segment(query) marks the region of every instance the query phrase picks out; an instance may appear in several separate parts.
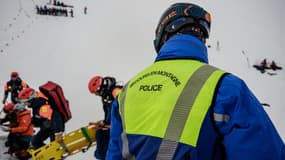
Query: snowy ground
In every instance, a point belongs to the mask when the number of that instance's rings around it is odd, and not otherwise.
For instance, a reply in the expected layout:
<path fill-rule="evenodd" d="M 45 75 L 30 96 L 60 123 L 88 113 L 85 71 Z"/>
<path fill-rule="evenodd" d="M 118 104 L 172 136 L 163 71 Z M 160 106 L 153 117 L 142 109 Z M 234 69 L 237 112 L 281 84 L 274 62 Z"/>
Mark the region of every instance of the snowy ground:
<path fill-rule="evenodd" d="M 4 136 L 0 136 L 0 149 L 1 147 L 0 159 L 3 160 L 8 157 L 7 156 L 7 155 L 2 154 L 7 150 L 4 144 L 4 143 L 6 139 L 6 135 L 2 135 Z"/>
<path fill-rule="evenodd" d="M 154 36 L 154 29 L 161 14 L 174 0 L 148 0 L 140 1 L 136 0 L 118 1 L 102 1 L 86 0 L 82 1 L 70 0 L 64 0 L 65 3 L 74 5 L 74 18 L 64 17 L 41 16 L 35 14 L 35 4 L 41 5 L 45 4 L 50 0 L 0 0 L 0 88 L 9 79 L 10 71 L 18 71 L 20 75 L 30 86 L 36 88 L 50 79 L 61 84 L 71 104 L 73 118 L 66 126 L 67 132 L 85 125 L 91 121 L 95 121 L 103 118 L 100 98 L 90 95 L 87 88 L 87 84 L 90 78 L 95 75 L 111 75 L 124 82 L 125 82 L 142 69 L 152 63 L 155 57 L 155 53 L 152 43 Z M 272 106 L 264 108 L 272 119 L 281 136 L 285 141 L 285 124 L 284 120 L 285 104 L 283 93 L 285 89 L 285 70 L 278 71 L 276 76 L 271 76 L 257 72 L 251 65 L 264 58 L 275 61 L 285 68 L 285 47 L 284 42 L 285 30 L 285 24 L 283 20 L 285 1 L 281 0 L 265 1 L 254 0 L 250 1 L 222 1 L 194 0 L 191 2 L 199 4 L 212 13 L 212 28 L 211 37 L 208 43 L 211 47 L 209 51 L 209 60 L 211 64 L 218 66 L 243 78 L 261 102 L 268 102 Z M 93 159 L 93 147 L 88 152 L 70 157 L 68 160 L 77 159 Z M 84 6 L 88 6 L 88 14 L 84 16 L 83 11 Z M 0 138 L 1 152 L 6 151 Z M 0 159 L 7 159 L 7 156 L 0 154 Z M 219 49 L 216 48 L 219 40 Z"/>

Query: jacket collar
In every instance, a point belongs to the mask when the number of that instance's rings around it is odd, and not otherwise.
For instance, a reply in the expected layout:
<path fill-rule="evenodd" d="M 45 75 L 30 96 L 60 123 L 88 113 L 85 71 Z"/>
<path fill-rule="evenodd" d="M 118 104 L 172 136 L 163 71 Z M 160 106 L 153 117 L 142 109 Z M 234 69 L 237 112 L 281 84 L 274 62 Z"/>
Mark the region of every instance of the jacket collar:
<path fill-rule="evenodd" d="M 204 43 L 203 43 L 198 39 L 196 37 L 189 35 L 183 34 L 181 35 L 176 35 L 172 37 L 167 41 L 165 43 L 161 48 L 155 60 L 156 61 L 171 59 L 193 59 L 201 61 L 208 64 L 208 60 L 207 49 Z"/>

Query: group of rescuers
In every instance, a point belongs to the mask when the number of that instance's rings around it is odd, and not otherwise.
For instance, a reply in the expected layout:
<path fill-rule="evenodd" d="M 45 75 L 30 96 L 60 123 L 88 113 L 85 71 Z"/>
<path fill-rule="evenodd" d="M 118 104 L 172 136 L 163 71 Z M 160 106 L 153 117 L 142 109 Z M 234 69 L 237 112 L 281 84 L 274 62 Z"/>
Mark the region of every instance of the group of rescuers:
<path fill-rule="evenodd" d="M 212 159 L 223 160 L 285 160 L 285 146 L 273 123 L 260 102 L 242 79 L 232 74 L 208 64 L 207 48 L 205 44 L 210 35 L 211 19 L 210 13 L 198 5 L 190 3 L 174 3 L 162 14 L 155 31 L 154 47 L 157 53 L 154 63 L 136 75 L 124 85 L 120 85 L 113 76 L 93 76 L 88 83 L 88 88 L 91 93 L 101 97 L 105 114 L 104 120 L 100 121 L 100 127 L 96 133 L 97 141 L 94 156 L 98 159 L 118 160 L 127 159 L 148 160 L 157 159 L 166 160 L 170 159 L 181 160 L 208 160 Z M 55 124 L 53 120 L 60 121 L 55 110 L 50 114 L 42 114 L 42 107 L 47 105 L 46 98 L 19 79 L 19 82 L 8 82 L 5 88 L 5 96 L 2 103 L 6 104 L 7 92 L 11 91 L 15 83 L 19 84 L 20 93 L 12 92 L 12 103 L 15 103 L 14 110 L 20 110 L 15 114 L 29 115 L 25 107 L 19 106 L 18 102 L 32 108 L 33 114 L 30 127 L 26 124 L 27 136 L 23 136 L 32 142 L 28 146 L 37 148 L 43 145 L 43 140 L 49 137 L 53 140 L 62 139 L 62 133 L 64 129 L 64 123 Z M 11 133 L 11 137 L 24 133 L 15 127 L 7 128 Z M 39 132 L 32 137 L 31 126 L 41 127 Z M 45 110 L 52 109 L 47 106 Z"/>

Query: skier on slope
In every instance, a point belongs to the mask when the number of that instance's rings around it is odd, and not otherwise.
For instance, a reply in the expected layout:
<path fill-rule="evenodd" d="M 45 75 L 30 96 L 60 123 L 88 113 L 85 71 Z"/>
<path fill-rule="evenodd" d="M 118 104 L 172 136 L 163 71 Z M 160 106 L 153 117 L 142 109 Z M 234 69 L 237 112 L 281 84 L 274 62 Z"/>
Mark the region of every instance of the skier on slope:
<path fill-rule="evenodd" d="M 256 64 L 252 66 L 261 72 L 261 73 L 265 73 L 266 71 L 264 70 L 269 69 L 270 69 L 268 65 L 267 59 L 265 58 L 258 64 Z"/>
<path fill-rule="evenodd" d="M 88 88 L 91 94 L 95 94 L 96 96 L 100 96 L 102 99 L 103 108 L 104 112 L 104 120 L 100 122 L 100 126 L 98 130 L 96 132 L 96 137 L 97 141 L 96 150 L 94 154 L 94 155 L 97 159 L 104 160 L 106 156 L 106 153 L 108 148 L 110 131 L 111 111 L 111 106 L 113 101 L 116 97 L 119 92 L 121 91 L 122 87 L 121 85 L 117 85 L 116 79 L 113 77 L 106 77 L 96 76 L 92 78 L 91 78 L 88 84 Z"/>
<path fill-rule="evenodd" d="M 285 160 L 285 146 L 275 127 L 259 101 L 245 83 L 238 77 L 208 64 L 208 55 L 205 43 L 210 34 L 211 16 L 206 10 L 194 4 L 186 3 L 174 3 L 162 15 L 156 28 L 154 44 L 157 54 L 155 62 L 133 77 L 127 84 L 112 105 L 110 141 L 107 154 L 107 160 L 135 159 L 140 160 L 168 159 L 179 160 L 210 160 L 214 159 L 221 160 Z"/>
<path fill-rule="evenodd" d="M 32 108 L 32 123 L 33 123 L 35 127 L 39 127 L 40 129 L 32 138 L 30 148 L 36 149 L 44 145 L 44 141 L 49 137 L 51 141 L 55 140 L 59 142 L 62 142 L 63 138 L 63 133 L 65 129 L 65 125 L 63 119 L 63 118 L 57 110 L 51 108 L 51 107 L 48 103 L 48 99 L 43 93 L 35 91 L 34 89 L 30 88 L 26 88 L 20 92 L 18 98 L 19 98 L 19 102 L 23 103 L 26 105 L 30 108 Z"/>
<path fill-rule="evenodd" d="M 281 70 L 282 68 L 282 67 L 277 65 L 275 61 L 273 60 L 270 64 L 270 69 L 275 70 L 273 71 L 277 70 Z"/>
<path fill-rule="evenodd" d="M 86 16 L 87 12 L 87 6 L 85 6 L 84 9 L 84 13 Z"/>
<path fill-rule="evenodd" d="M 10 77 L 11 79 L 5 84 L 4 89 L 4 97 L 2 101 L 3 104 L 5 104 L 7 100 L 10 91 L 11 95 L 10 96 L 11 98 L 11 103 L 12 101 L 15 105 L 17 102 L 17 98 L 18 94 L 22 89 L 27 88 L 29 87 L 27 83 L 21 79 L 18 72 L 11 72 Z"/>
<path fill-rule="evenodd" d="M 266 58 L 262 60 L 260 64 L 260 67 L 264 68 L 262 69 L 267 69 L 268 67 L 267 59 Z"/>
<path fill-rule="evenodd" d="M 8 136 L 7 141 L 4 146 L 9 147 L 7 154 L 8 153 L 12 155 L 15 154 L 16 157 L 22 160 L 29 159 L 30 155 L 27 151 L 31 138 L 33 135 L 34 131 L 33 126 L 31 123 L 31 111 L 26 109 L 24 105 L 18 103 L 14 105 L 13 103 L 10 103 L 4 106 L 4 112 L 5 112 L 7 116 L 2 120 L 1 119 L 1 124 L 5 123 L 6 121 L 10 122 L 8 126 L 1 126 L 3 131 L 5 131 L 9 132 Z"/>

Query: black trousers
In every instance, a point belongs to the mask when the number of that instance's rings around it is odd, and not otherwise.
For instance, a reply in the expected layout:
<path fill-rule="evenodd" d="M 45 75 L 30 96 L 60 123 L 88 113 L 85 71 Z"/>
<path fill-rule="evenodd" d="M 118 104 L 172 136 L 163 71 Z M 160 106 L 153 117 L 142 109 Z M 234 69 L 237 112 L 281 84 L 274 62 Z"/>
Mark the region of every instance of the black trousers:
<path fill-rule="evenodd" d="M 49 138 L 50 138 L 50 141 L 53 141 L 54 139 L 54 132 L 50 129 L 45 129 L 41 128 L 37 133 L 37 134 L 33 136 L 31 142 L 34 148 L 36 148 L 36 149 L 41 147 L 45 145 L 44 141 Z"/>
<path fill-rule="evenodd" d="M 14 134 L 10 133 L 8 136 L 7 147 L 9 147 L 9 152 L 13 153 L 17 152 L 21 150 L 25 150 L 28 149 L 31 138 L 31 136 L 18 136 Z"/>
<path fill-rule="evenodd" d="M 101 129 L 96 131 L 96 149 L 94 154 L 95 158 L 101 160 L 105 160 L 106 155 L 108 148 L 110 136 L 110 132 L 109 128 L 108 130 L 101 130 Z"/>

